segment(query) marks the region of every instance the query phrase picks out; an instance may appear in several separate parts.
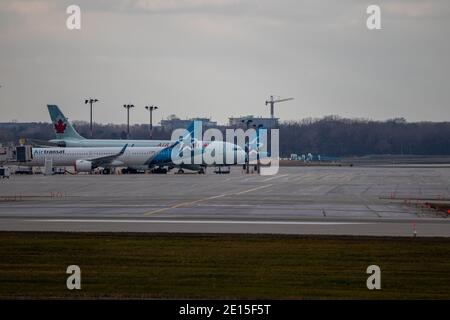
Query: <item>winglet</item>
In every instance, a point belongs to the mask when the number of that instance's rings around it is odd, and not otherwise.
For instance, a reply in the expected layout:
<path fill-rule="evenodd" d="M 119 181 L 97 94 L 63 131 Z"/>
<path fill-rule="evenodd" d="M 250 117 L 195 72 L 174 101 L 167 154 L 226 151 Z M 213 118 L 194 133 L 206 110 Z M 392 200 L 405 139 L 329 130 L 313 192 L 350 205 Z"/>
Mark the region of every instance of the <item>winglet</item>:
<path fill-rule="evenodd" d="M 125 151 L 128 146 L 128 144 L 125 144 L 124 146 L 118 154 L 119 157 L 121 155 L 124 154 Z"/>

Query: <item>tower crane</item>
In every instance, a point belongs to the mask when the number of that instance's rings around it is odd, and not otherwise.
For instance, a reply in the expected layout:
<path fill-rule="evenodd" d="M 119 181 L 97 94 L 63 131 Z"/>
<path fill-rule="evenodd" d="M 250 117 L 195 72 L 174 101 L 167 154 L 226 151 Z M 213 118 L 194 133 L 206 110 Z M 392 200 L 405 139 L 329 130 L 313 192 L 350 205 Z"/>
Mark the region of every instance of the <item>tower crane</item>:
<path fill-rule="evenodd" d="M 276 103 L 283 102 L 287 101 L 294 100 L 294 98 L 286 98 L 276 97 L 272 95 L 269 98 L 269 100 L 266 100 L 265 105 L 267 106 L 269 103 L 270 107 L 270 112 L 271 118 L 274 118 L 274 104 Z"/>

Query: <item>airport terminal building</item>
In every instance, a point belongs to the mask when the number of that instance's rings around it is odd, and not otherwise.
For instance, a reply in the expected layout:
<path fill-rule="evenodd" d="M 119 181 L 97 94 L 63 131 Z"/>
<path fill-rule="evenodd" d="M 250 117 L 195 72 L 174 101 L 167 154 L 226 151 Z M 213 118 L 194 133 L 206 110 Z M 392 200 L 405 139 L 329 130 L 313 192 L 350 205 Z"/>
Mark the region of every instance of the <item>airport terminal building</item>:
<path fill-rule="evenodd" d="M 242 122 L 248 120 L 252 120 L 251 125 L 251 126 L 255 125 L 257 126 L 261 125 L 265 128 L 269 129 L 278 127 L 279 122 L 279 118 L 272 118 L 256 117 L 252 115 L 248 115 L 246 116 L 234 117 L 230 117 L 229 120 L 229 126 L 235 128 L 240 128 L 238 127 L 245 128 L 246 124 Z"/>
<path fill-rule="evenodd" d="M 160 123 L 162 127 L 169 129 L 186 128 L 188 128 L 192 121 L 201 121 L 203 125 L 203 127 L 209 128 L 213 127 L 217 127 L 217 122 L 213 121 L 212 122 L 210 118 L 197 117 L 188 119 L 181 119 L 174 115 L 170 115 L 167 119 L 162 119 Z"/>

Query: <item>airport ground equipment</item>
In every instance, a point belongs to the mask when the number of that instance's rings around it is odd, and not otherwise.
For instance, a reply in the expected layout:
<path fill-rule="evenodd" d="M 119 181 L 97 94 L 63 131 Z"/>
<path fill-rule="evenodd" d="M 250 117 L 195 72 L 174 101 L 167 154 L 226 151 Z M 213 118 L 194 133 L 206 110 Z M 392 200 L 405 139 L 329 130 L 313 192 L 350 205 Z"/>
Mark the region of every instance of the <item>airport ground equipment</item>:
<path fill-rule="evenodd" d="M 18 166 L 15 171 L 14 173 L 16 174 L 27 175 L 32 175 L 33 173 L 33 168 L 28 166 Z"/>
<path fill-rule="evenodd" d="M 214 171 L 214 173 L 219 174 L 229 174 L 231 171 L 230 166 L 217 166 Z"/>
<path fill-rule="evenodd" d="M 5 178 L 9 179 L 11 172 L 10 173 L 10 168 L 6 167 L 0 167 L 0 178 L 4 179 Z"/>
<path fill-rule="evenodd" d="M 55 174 L 66 174 L 64 173 L 69 172 L 64 168 L 66 167 L 53 167 L 52 169 L 52 173 Z"/>
<path fill-rule="evenodd" d="M 46 158 L 44 162 L 44 175 L 52 175 L 54 174 L 53 167 L 53 159 L 49 158 Z"/>

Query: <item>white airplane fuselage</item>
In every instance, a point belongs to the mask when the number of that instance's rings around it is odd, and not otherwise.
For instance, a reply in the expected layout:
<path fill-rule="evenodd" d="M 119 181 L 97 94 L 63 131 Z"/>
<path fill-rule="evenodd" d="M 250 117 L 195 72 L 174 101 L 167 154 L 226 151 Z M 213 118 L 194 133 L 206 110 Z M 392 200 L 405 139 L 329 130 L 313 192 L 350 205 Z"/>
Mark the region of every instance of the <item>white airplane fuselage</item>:
<path fill-rule="evenodd" d="M 149 147 L 162 148 L 167 147 L 174 143 L 174 141 L 166 140 L 130 140 L 108 139 L 53 139 L 48 142 L 57 144 L 61 146 L 67 147 L 78 148 L 76 147 L 91 148 L 118 147 L 120 147 L 126 144 L 130 147 Z"/>
<path fill-rule="evenodd" d="M 53 166 L 74 166 L 78 160 L 92 160 L 97 158 L 117 155 L 123 147 L 88 148 L 83 147 L 79 148 L 69 148 L 32 148 L 32 159 L 28 164 L 32 166 L 44 166 L 46 158 L 52 160 Z M 125 150 L 123 154 L 119 155 L 110 163 L 109 167 L 132 166 L 144 166 L 148 160 L 152 158 L 164 148 L 158 147 L 130 147 Z"/>
<path fill-rule="evenodd" d="M 121 147 L 103 147 L 97 148 L 83 147 L 75 148 L 69 147 L 63 148 L 59 147 L 53 148 L 32 148 L 32 158 L 27 164 L 31 166 L 45 166 L 45 159 L 52 159 L 52 166 L 74 166 L 82 171 L 90 171 L 82 168 L 88 168 L 87 162 L 92 162 L 93 168 L 98 167 L 130 167 L 149 168 L 153 166 L 172 165 L 172 149 L 161 147 Z M 209 143 L 197 142 L 192 151 L 196 150 L 195 154 L 192 158 L 191 149 L 185 151 L 180 144 L 174 150 L 176 155 L 182 153 L 181 159 L 184 164 L 189 164 L 196 165 L 193 167 L 212 165 L 211 161 L 205 162 L 205 156 L 214 154 L 217 164 L 226 165 L 241 164 L 245 158 L 245 154 L 243 149 L 234 144 L 221 141 L 207 142 Z M 107 157 L 112 157 L 106 161 L 100 161 L 102 164 L 97 164 L 99 160 Z"/>

